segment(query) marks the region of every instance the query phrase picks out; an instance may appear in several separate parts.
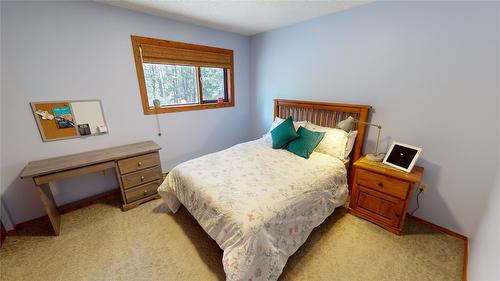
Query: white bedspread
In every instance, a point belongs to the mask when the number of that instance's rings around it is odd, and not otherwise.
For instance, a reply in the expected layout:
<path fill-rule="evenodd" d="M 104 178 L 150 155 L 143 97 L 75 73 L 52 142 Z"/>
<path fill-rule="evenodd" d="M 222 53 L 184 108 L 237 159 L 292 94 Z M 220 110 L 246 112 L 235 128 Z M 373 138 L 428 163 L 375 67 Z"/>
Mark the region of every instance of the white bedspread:
<path fill-rule="evenodd" d="M 287 260 L 305 241 L 313 229 L 324 221 L 336 208 L 344 203 L 347 197 L 346 170 L 343 163 L 337 159 L 321 153 L 313 153 L 309 159 L 304 159 L 284 150 L 273 150 L 267 139 L 263 138 L 258 140 L 236 145 L 226 150 L 200 157 L 183 163 L 172 169 L 158 191 L 172 211 L 177 212 L 181 202 L 197 220 L 203 228 L 218 244 L 224 250 L 223 263 L 227 280 L 277 280 L 280 275 Z"/>

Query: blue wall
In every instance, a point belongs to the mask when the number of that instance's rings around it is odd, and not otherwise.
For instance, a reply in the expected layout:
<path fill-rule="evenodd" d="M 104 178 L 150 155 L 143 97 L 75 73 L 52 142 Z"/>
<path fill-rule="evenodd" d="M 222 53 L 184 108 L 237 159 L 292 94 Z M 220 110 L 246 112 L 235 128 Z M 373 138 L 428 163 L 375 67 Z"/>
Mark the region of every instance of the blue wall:
<path fill-rule="evenodd" d="M 376 2 L 285 28 L 248 37 L 182 23 L 95 3 L 84 2 L 2 3 L 1 35 L 2 47 L 2 98 L 1 102 L 2 134 L 1 180 L 3 197 L 15 223 L 44 214 L 31 182 L 18 180 L 18 174 L 27 161 L 154 138 L 163 147 L 161 158 L 165 169 L 190 158 L 218 150 L 263 134 L 272 120 L 272 98 L 285 98 L 370 104 L 374 107 L 372 121 L 383 125 L 381 147 L 385 150 L 393 139 L 424 148 L 419 164 L 426 168 L 424 180 L 429 183 L 429 190 L 422 195 L 422 207 L 416 215 L 465 234 L 473 234 L 482 216 L 483 207 L 492 187 L 498 161 L 499 126 L 489 121 L 499 119 L 499 6 L 499 2 Z M 161 122 L 167 133 L 159 139 L 155 134 L 155 117 L 142 115 L 135 70 L 130 43 L 130 33 L 235 49 L 236 77 L 236 108 L 160 115 Z M 28 105 L 29 101 L 102 98 L 110 135 L 48 143 L 41 142 Z M 55 187 L 56 199 L 60 204 L 116 187 L 112 175 L 105 178 L 95 173 L 84 180 L 74 178 Z M 368 153 L 373 149 L 375 132 L 371 130 L 365 149 Z M 225 130 L 224 138 L 213 133 L 221 129 Z M 16 116 L 16 123 L 10 122 L 11 116 Z"/>
<path fill-rule="evenodd" d="M 264 133 L 272 120 L 272 99 L 279 98 L 369 104 L 373 106 L 372 121 L 383 126 L 381 148 L 385 151 L 392 140 L 423 147 L 423 153 L 418 163 L 426 168 L 424 178 L 429 185 L 428 191 L 421 196 L 421 208 L 415 215 L 467 235 L 473 234 L 483 213 L 483 207 L 492 187 L 498 163 L 499 141 L 499 125 L 491 121 L 499 119 L 498 103 L 500 94 L 499 45 L 499 2 L 435 2 L 379 1 L 296 25 L 257 35 L 251 38 L 252 111 L 255 137 Z M 373 150 L 376 131 L 372 130 L 365 148 L 366 153 Z M 416 205 L 413 200 L 411 210 Z"/>
<path fill-rule="evenodd" d="M 19 180 L 19 173 L 29 161 L 152 139 L 162 146 L 160 153 L 163 169 L 168 170 L 178 163 L 209 153 L 221 150 L 249 139 L 248 125 L 249 119 L 249 37 L 178 22 L 93 2 L 68 1 L 64 2 L 53 1 L 11 2 L 1 1 L 1 8 L 1 176 L 2 198 L 15 224 L 46 214 L 31 180 Z M 157 136 L 155 116 L 143 114 L 130 38 L 131 34 L 220 47 L 234 50 L 236 107 L 158 115 L 164 132 L 161 138 Z M 41 139 L 29 105 L 30 101 L 64 100 L 101 99 L 110 134 L 92 137 L 43 143 Z M 98 173 L 59 182 L 52 187 L 58 204 L 64 204 L 118 187 L 113 171 L 104 177 Z"/>

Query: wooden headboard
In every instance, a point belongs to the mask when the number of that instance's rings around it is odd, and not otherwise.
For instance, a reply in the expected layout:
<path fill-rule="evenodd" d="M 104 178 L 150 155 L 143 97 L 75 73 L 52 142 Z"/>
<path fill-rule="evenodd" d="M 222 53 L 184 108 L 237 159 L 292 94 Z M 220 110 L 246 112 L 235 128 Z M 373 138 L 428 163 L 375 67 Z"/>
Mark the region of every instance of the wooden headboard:
<path fill-rule="evenodd" d="M 330 127 L 334 128 L 341 121 L 351 116 L 361 121 L 368 122 L 368 116 L 371 106 L 367 105 L 329 103 L 325 102 L 305 101 L 294 100 L 274 99 L 274 117 L 287 118 L 291 115 L 294 121 L 308 121 L 319 126 Z M 353 130 L 358 130 L 355 144 L 350 156 L 349 168 L 350 168 L 355 161 L 361 157 L 365 137 L 366 125 L 359 123 L 353 123 Z M 349 182 L 352 182 L 351 174 L 349 169 Z"/>

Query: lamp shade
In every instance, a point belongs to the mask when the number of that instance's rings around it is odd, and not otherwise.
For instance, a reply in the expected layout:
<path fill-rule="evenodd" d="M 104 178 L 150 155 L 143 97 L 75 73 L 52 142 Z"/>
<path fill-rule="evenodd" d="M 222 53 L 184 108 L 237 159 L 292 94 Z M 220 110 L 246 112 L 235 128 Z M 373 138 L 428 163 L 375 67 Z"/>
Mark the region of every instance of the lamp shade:
<path fill-rule="evenodd" d="M 355 121 L 355 119 L 351 116 L 348 117 L 348 118 L 339 122 L 336 127 L 339 129 L 341 129 L 347 132 L 350 132 L 352 128 L 352 126 Z"/>
<path fill-rule="evenodd" d="M 160 101 L 161 100 L 155 99 L 154 98 L 153 103 L 155 109 L 159 109 L 161 107 L 160 102 Z"/>

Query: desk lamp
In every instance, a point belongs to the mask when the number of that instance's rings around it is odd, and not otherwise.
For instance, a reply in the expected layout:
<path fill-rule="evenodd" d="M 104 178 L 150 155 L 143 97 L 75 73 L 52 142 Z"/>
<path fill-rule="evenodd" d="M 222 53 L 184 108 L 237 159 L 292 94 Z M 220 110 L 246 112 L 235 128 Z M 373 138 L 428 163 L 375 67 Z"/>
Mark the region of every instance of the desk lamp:
<path fill-rule="evenodd" d="M 366 155 L 366 159 L 370 161 L 376 162 L 380 162 L 384 159 L 385 155 L 385 153 L 378 153 L 378 148 L 379 144 L 380 134 L 382 126 L 381 125 L 364 122 L 354 118 L 350 115 L 348 118 L 338 123 L 336 127 L 343 130 L 347 132 L 351 132 L 353 123 L 360 123 L 372 126 L 378 128 L 378 132 L 377 137 L 375 152 L 374 153 L 370 153 Z"/>

